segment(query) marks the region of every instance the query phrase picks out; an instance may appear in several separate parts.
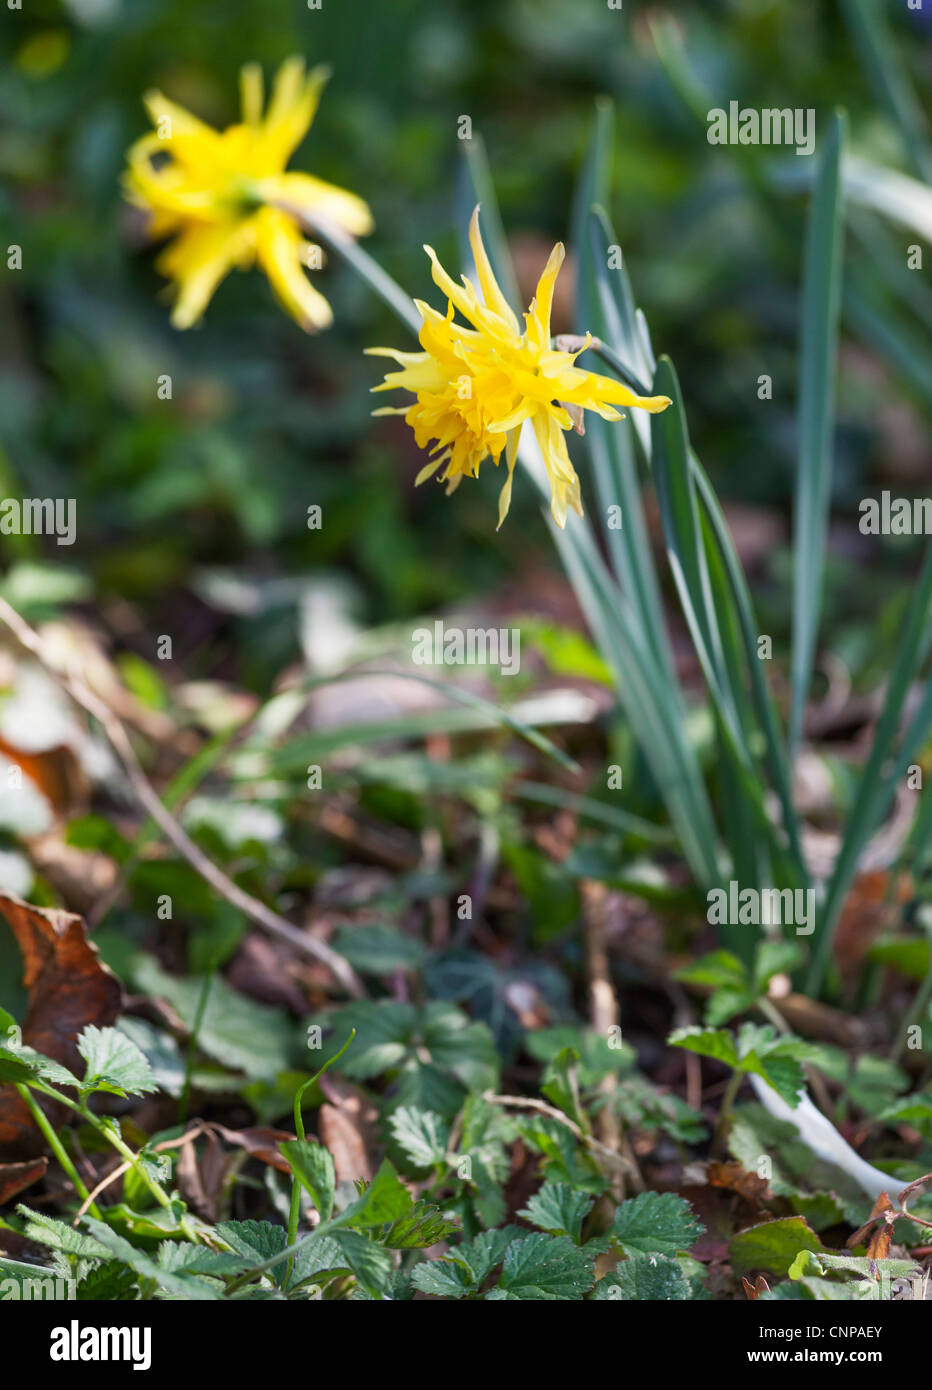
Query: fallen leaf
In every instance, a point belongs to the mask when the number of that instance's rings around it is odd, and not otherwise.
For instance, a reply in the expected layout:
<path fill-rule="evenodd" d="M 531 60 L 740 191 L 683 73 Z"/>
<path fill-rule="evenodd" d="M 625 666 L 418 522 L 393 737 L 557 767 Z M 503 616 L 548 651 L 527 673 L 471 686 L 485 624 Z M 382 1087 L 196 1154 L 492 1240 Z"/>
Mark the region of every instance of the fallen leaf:
<path fill-rule="evenodd" d="M 890 1226 L 886 1223 L 877 1227 L 872 1235 L 867 1247 L 867 1258 L 874 1260 L 882 1260 L 888 1258 L 892 1237 L 892 1231 Z"/>
<path fill-rule="evenodd" d="M 89 1025 L 107 1026 L 116 1020 L 121 1006 L 121 986 L 116 978 L 100 959 L 95 947 L 88 939 L 82 917 L 60 910 L 40 908 L 0 893 L 0 912 L 11 928 L 23 959 L 23 983 L 28 995 L 28 1006 L 22 1029 L 23 1041 L 34 1049 L 57 1060 L 82 1075 L 84 1065 L 75 1045 L 80 1032 Z M 44 1142 L 19 1095 L 11 1085 L 0 1087 L 0 1160 L 31 1157 L 41 1152 Z"/>
<path fill-rule="evenodd" d="M 770 1195 L 769 1184 L 766 1180 L 747 1170 L 738 1162 L 731 1160 L 726 1162 L 712 1161 L 707 1165 L 707 1175 L 710 1186 L 726 1189 L 735 1192 L 755 1208 L 760 1208 Z"/>
<path fill-rule="evenodd" d="M 860 874 L 855 880 L 845 902 L 833 942 L 834 955 L 842 976 L 848 980 L 859 970 L 867 951 L 879 935 L 892 926 L 899 915 L 901 906 L 911 899 L 914 891 L 911 877 L 903 872 L 893 883 L 890 873 L 884 869 L 874 869 Z"/>
<path fill-rule="evenodd" d="M 291 1172 L 290 1166 L 278 1148 L 279 1143 L 294 1137 L 290 1132 L 266 1126 L 259 1126 L 243 1129 L 232 1130 L 220 1124 L 212 1126 L 226 1142 L 244 1150 L 248 1155 L 272 1166 L 283 1172 Z"/>
<path fill-rule="evenodd" d="M 38 787 L 56 813 L 63 813 L 84 804 L 87 793 L 87 780 L 72 749 L 63 744 L 47 749 L 32 751 L 17 747 L 0 734 L 0 752 Z"/>
<path fill-rule="evenodd" d="M 25 1162 L 0 1164 L 0 1207 L 19 1193 L 31 1185 L 44 1175 L 49 1161 L 43 1157 Z"/>
<path fill-rule="evenodd" d="M 307 1010 L 307 998 L 294 980 L 295 952 L 289 945 L 270 940 L 257 932 L 250 932 L 243 940 L 227 971 L 227 979 L 231 985 L 242 993 L 260 1002 L 287 1009 L 299 1016 Z"/>
<path fill-rule="evenodd" d="M 27 847 L 30 861 L 44 880 L 52 885 L 63 900 L 82 913 L 89 913 L 113 888 L 119 872 L 117 863 L 106 854 L 93 850 L 85 850 L 67 843 L 58 830 L 30 839 Z"/>
<path fill-rule="evenodd" d="M 872 1259 L 883 1259 L 887 1257 L 891 1245 L 893 1224 L 897 1216 L 901 1214 L 890 1201 L 885 1191 L 878 1196 L 868 1221 L 851 1236 L 846 1243 L 848 1248 L 853 1248 L 863 1242 L 871 1228 L 876 1226 L 867 1244 L 867 1256 Z"/>
<path fill-rule="evenodd" d="M 203 1150 L 198 1154 L 194 1144 L 186 1145 L 181 1149 L 177 1168 L 178 1189 L 183 1197 L 198 1216 L 215 1223 L 219 1218 L 221 1203 L 227 1178 L 235 1162 L 235 1156 L 224 1151 L 216 1134 L 207 1131 Z"/>
<path fill-rule="evenodd" d="M 755 1301 L 760 1298 L 761 1294 L 769 1291 L 769 1286 L 763 1275 L 757 1275 L 752 1284 L 745 1276 L 742 1276 L 742 1285 L 747 1299 L 751 1301 Z"/>
<path fill-rule="evenodd" d="M 333 1154 L 336 1182 L 351 1181 L 361 1177 L 370 1182 L 374 1171 L 368 1154 L 374 1143 L 377 1112 L 360 1090 L 331 1076 L 323 1076 L 320 1085 L 328 1100 L 321 1106 L 318 1117 L 318 1133 L 320 1142 Z"/>

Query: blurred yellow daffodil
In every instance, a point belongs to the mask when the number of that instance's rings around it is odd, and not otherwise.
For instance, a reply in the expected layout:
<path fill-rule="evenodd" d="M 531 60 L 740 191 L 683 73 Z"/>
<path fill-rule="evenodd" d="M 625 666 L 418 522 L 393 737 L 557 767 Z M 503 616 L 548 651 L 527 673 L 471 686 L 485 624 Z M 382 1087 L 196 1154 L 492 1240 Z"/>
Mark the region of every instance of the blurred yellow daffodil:
<path fill-rule="evenodd" d="M 373 226 L 369 207 L 359 197 L 305 173 L 285 171 L 288 161 L 311 125 L 329 72 L 319 67 L 306 74 L 304 60 L 293 56 L 279 68 L 265 115 L 262 70 L 254 63 L 241 70 L 242 122 L 218 132 L 154 90 L 143 99 L 155 130 L 138 140 L 129 151 L 125 183 L 129 199 L 150 212 L 153 235 L 174 237 L 156 261 L 158 270 L 175 282 L 177 293 L 171 320 L 176 328 L 188 328 L 199 320 L 222 278 L 234 267 L 247 270 L 257 260 L 282 305 L 306 331 L 325 328 L 333 321 L 330 306 L 304 275 L 304 267 L 320 267 L 321 249 L 304 238 L 301 231 L 325 223 L 353 236 L 369 233 Z"/>
<path fill-rule="evenodd" d="M 499 498 L 499 527 L 508 513 L 520 431 L 525 422 L 530 421 L 542 453 L 551 487 L 551 513 L 562 529 L 569 508 L 582 515 L 579 480 L 568 455 L 564 431 L 582 428 L 582 411 L 590 409 L 609 421 L 623 418 L 613 406 L 621 404 L 659 413 L 671 403 L 667 396 L 641 397 L 617 380 L 575 368 L 576 352 L 559 351 L 551 347 L 550 318 L 555 282 L 564 258 L 563 244 L 556 245 L 541 276 L 522 331 L 495 278 L 481 238 L 477 207 L 471 219 L 469 235 L 482 299 L 466 276 L 458 286 L 441 266 L 433 249 L 426 245 L 435 284 L 448 296 L 445 316 L 420 300 L 415 302 L 423 320 L 419 336 L 422 352 L 403 352 L 388 348 L 369 348 L 369 354 L 393 358 L 403 370 L 389 372 L 375 391 L 403 388 L 414 393 L 417 400 L 408 407 L 379 409 L 375 414 L 403 414 L 420 448 L 434 444 L 432 457 L 418 475 L 417 485 L 443 468 L 440 478 L 452 493 L 464 477 L 477 477 L 481 462 L 489 455 L 497 465 L 505 451 L 508 473 Z M 455 308 L 471 326 L 467 329 L 452 320 Z"/>

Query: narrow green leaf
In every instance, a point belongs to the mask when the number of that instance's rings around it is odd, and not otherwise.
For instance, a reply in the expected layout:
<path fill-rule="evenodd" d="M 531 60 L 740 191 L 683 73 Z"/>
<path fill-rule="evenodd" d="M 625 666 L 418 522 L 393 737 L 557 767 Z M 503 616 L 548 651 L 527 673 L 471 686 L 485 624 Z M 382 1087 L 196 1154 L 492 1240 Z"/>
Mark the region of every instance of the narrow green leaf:
<path fill-rule="evenodd" d="M 832 437 L 834 417 L 836 360 L 842 277 L 842 196 L 841 167 L 846 125 L 844 114 L 837 111 L 820 158 L 807 229 L 803 285 L 799 393 L 799 443 L 794 522 L 794 565 L 791 676 L 792 698 L 789 737 L 791 753 L 798 749 L 814 661 L 821 603 L 832 471 Z"/>
<path fill-rule="evenodd" d="M 891 769 L 885 773 L 885 766 L 891 756 L 909 690 L 928 651 L 932 610 L 932 546 L 927 546 L 922 568 L 907 615 L 903 635 L 887 687 L 883 710 L 876 726 L 871 751 L 859 777 L 850 814 L 817 926 L 817 933 L 808 982 L 808 991 L 814 996 L 818 994 L 830 957 L 832 939 L 849 889 L 856 873 L 860 856 L 870 836 L 880 821 L 893 795 L 896 775 L 903 761 L 902 752 Z M 932 717 L 932 690 L 927 686 L 919 709 L 908 727 L 903 747 L 909 757 L 927 730 Z"/>
<path fill-rule="evenodd" d="M 883 7 L 874 0 L 843 0 L 842 8 L 864 71 L 881 104 L 885 106 L 899 129 L 905 151 L 916 177 L 932 183 L 932 163 L 928 142 L 928 125 L 922 108 L 912 88 L 905 65 L 900 61 L 896 45 L 891 38 Z"/>

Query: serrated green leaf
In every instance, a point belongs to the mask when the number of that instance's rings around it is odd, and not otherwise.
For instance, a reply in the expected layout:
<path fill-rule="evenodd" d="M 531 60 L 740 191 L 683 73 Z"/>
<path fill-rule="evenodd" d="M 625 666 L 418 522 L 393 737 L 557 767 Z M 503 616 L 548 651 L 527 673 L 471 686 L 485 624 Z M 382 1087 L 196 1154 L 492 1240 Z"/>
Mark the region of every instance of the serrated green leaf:
<path fill-rule="evenodd" d="M 0 1084 L 11 1083 L 25 1083 L 36 1076 L 36 1070 L 25 1061 L 17 1054 L 4 1049 L 0 1049 Z"/>
<path fill-rule="evenodd" d="M 743 963 L 734 953 L 724 950 L 719 950 L 703 956 L 675 972 L 675 978 L 683 982 L 712 987 L 713 989 L 728 988 L 739 989 L 748 987 L 749 982 L 748 973 Z"/>
<path fill-rule="evenodd" d="M 88 1271 L 78 1283 L 75 1292 L 75 1298 L 80 1301 L 134 1301 L 138 1298 L 136 1273 L 118 1260 L 110 1260 Z"/>
<path fill-rule="evenodd" d="M 420 1263 L 413 1269 L 411 1277 L 414 1287 L 424 1293 L 440 1298 L 463 1299 L 476 1292 L 479 1286 L 468 1267 L 451 1259 L 445 1259 Z"/>
<path fill-rule="evenodd" d="M 508 1245 L 497 1284 L 485 1297 L 490 1301 L 507 1300 L 524 1301 L 533 1300 L 566 1301 L 583 1298 L 593 1284 L 594 1259 L 580 1250 L 567 1238 L 536 1233 Z"/>
<path fill-rule="evenodd" d="M 358 1198 L 335 1217 L 332 1224 L 362 1229 L 375 1227 L 394 1222 L 407 1216 L 414 1206 L 413 1199 L 389 1160 L 384 1160 L 373 1180 Z"/>
<path fill-rule="evenodd" d="M 158 1087 L 147 1059 L 134 1042 L 121 1030 L 114 1028 L 99 1028 L 91 1024 L 83 1030 L 77 1041 L 77 1049 L 87 1065 L 81 1089 L 86 1092 L 103 1091 L 121 1096 L 140 1095 L 156 1091 Z"/>
<path fill-rule="evenodd" d="M 18 1301 L 23 1300 L 47 1302 L 60 1300 L 69 1296 L 62 1276 L 51 1267 L 10 1260 L 0 1256 L 0 1301 Z"/>
<path fill-rule="evenodd" d="M 91 1217 L 84 1217 L 84 1222 L 94 1238 L 114 1256 L 142 1277 L 152 1282 L 157 1289 L 184 1300 L 209 1301 L 218 1299 L 222 1294 L 222 1288 L 207 1282 L 198 1275 L 179 1275 L 171 1273 L 149 1255 L 119 1235 L 103 1222 Z"/>
<path fill-rule="evenodd" d="M 580 1245 L 582 1224 L 593 1204 L 593 1199 L 585 1193 L 576 1191 L 564 1184 L 545 1182 L 518 1214 L 542 1231 L 569 1237 L 576 1245 Z"/>
<path fill-rule="evenodd" d="M 279 1147 L 295 1176 L 311 1197 L 323 1221 L 328 1221 L 332 1213 L 335 1190 L 335 1177 L 334 1162 L 330 1153 L 316 1141 L 295 1139 L 280 1142 Z"/>
<path fill-rule="evenodd" d="M 396 1140 L 416 1168 L 429 1168 L 445 1163 L 450 1133 L 450 1127 L 441 1116 L 432 1111 L 422 1110 L 412 1106 L 401 1106 L 389 1116 L 389 1125 Z"/>
<path fill-rule="evenodd" d="M 423 1249 L 448 1239 L 460 1231 L 457 1223 L 443 1215 L 440 1209 L 420 1200 L 409 1214 L 395 1222 L 379 1236 L 380 1243 L 391 1249 Z"/>
<path fill-rule="evenodd" d="M 248 1265 L 260 1265 L 287 1247 L 287 1234 L 284 1228 L 265 1221 L 245 1220 L 222 1222 L 217 1225 L 216 1232 L 220 1239 L 248 1261 Z M 287 1264 L 285 1260 L 273 1267 L 269 1274 L 279 1283 L 284 1276 Z"/>
<path fill-rule="evenodd" d="M 65 1254 L 87 1259 L 108 1259 L 110 1255 L 109 1248 L 65 1222 L 31 1209 L 21 1203 L 16 1210 L 25 1220 L 25 1234 L 29 1240 Z"/>
<path fill-rule="evenodd" d="M 671 1255 L 687 1250 L 704 1231 L 704 1227 L 697 1221 L 688 1202 L 672 1193 L 645 1192 L 622 1203 L 616 1213 L 612 1229 L 615 1239 L 627 1254 L 654 1253 Z"/>
<path fill-rule="evenodd" d="M 413 1270 L 412 1281 L 416 1288 L 439 1297 L 462 1298 L 478 1292 L 481 1285 L 502 1261 L 512 1241 L 520 1234 L 519 1228 L 510 1226 L 483 1232 L 474 1239 L 454 1248 L 440 1260 L 421 1263 Z"/>
<path fill-rule="evenodd" d="M 597 1284 L 592 1301 L 686 1301 L 693 1297 L 690 1286 L 678 1262 L 662 1254 L 642 1254 L 634 1255 L 623 1261 Z"/>
<path fill-rule="evenodd" d="M 693 1026 L 675 1030 L 668 1038 L 669 1045 L 680 1047 L 692 1052 L 715 1059 L 734 1069 L 739 1068 L 739 1057 L 734 1039 L 729 1031 Z"/>

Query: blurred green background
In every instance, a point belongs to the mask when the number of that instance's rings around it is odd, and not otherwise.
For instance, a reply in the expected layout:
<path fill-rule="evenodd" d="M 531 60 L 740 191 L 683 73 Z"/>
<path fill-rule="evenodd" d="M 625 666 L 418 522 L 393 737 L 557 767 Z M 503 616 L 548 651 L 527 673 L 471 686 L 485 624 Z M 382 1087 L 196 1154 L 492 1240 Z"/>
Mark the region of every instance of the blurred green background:
<path fill-rule="evenodd" d="M 18 598 L 131 604 L 156 631 L 173 631 L 188 675 L 220 674 L 262 689 L 295 651 L 296 613 L 286 601 L 244 618 L 232 643 L 226 617 L 202 597 L 205 567 L 233 568 L 266 585 L 333 571 L 349 582 L 361 622 L 385 623 L 557 567 L 532 491 L 518 487 L 505 530 L 494 533 L 499 478 L 491 467 L 453 498 L 412 485 L 420 460 L 402 423 L 368 419 L 379 365 L 360 355 L 368 343 L 407 345 L 403 331 L 344 266 L 330 265 L 317 280 L 337 315 L 333 330 L 309 339 L 279 310 L 259 273 L 230 275 L 197 331 L 173 332 L 150 245 L 119 191 L 125 148 L 148 127 L 139 97 L 153 85 L 218 126 L 237 119 L 237 69 L 256 59 L 269 71 L 292 52 L 335 69 L 315 124 L 291 164 L 355 190 L 371 203 L 377 226 L 366 246 L 412 294 L 438 301 L 421 247 L 428 240 L 456 268 L 457 118 L 467 114 L 487 146 L 505 221 L 527 284 L 568 226 L 568 207 L 600 93 L 617 103 L 612 213 L 655 344 L 677 362 L 697 450 L 724 498 L 787 518 L 795 447 L 796 357 L 805 196 L 776 186 L 807 162 L 788 151 L 715 148 L 688 102 L 690 81 L 708 91 L 712 104 L 814 108 L 820 134 L 835 104 L 849 108 L 854 153 L 915 176 L 921 174 L 926 126 L 914 92 L 929 89 L 932 5 L 736 0 L 612 9 L 602 0 L 324 1 L 319 11 L 297 1 L 29 0 L 22 9 L 1 11 L 0 243 L 23 246 L 23 268 L 0 279 L 0 492 L 6 496 L 75 496 L 79 541 L 67 552 L 40 538 L 0 536 L 6 562 L 45 562 L 45 571 L 18 571 Z M 932 370 L 929 273 L 906 271 L 906 246 L 918 238 L 864 210 L 849 217 L 836 473 L 838 518 L 849 527 L 834 564 L 858 566 L 857 499 L 883 485 L 908 493 L 928 485 Z M 759 576 L 771 586 L 774 631 L 783 619 L 784 548 L 764 531 Z M 651 31 L 675 25 L 686 69 L 661 60 Z M 582 330 L 565 296 L 557 328 Z M 308 504 L 324 507 L 323 530 L 306 530 Z M 856 592 L 843 584 L 833 610 L 839 622 Z M 172 375 L 173 400 L 157 400 L 156 378 Z M 773 401 L 758 400 L 757 377 L 773 376 Z"/>

